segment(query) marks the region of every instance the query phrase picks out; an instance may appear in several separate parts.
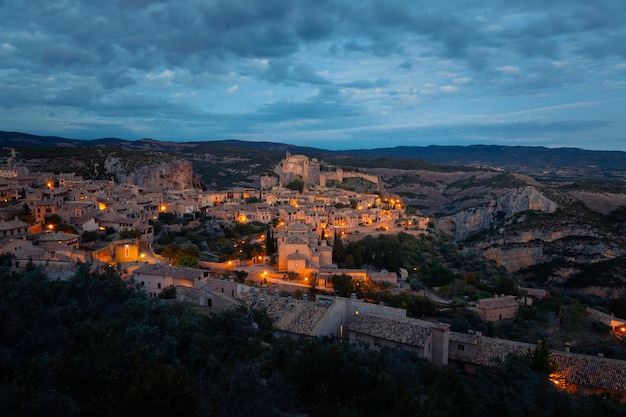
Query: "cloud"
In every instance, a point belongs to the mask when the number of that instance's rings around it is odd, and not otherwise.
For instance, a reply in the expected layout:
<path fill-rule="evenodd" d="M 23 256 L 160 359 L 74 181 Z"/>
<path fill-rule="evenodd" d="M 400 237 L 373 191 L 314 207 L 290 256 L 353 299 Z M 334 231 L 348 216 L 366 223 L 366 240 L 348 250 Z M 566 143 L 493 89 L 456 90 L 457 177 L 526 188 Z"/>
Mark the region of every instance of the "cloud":
<path fill-rule="evenodd" d="M 521 73 L 521 71 L 518 67 L 510 65 L 506 65 L 506 66 L 497 67 L 495 70 L 502 73 L 510 75 L 516 75 Z"/>
<path fill-rule="evenodd" d="M 509 2 L 374 0 L 359 1 L 247 0 L 145 0 L 105 1 L 85 0 L 43 1 L 4 0 L 0 17 L 0 101 L 5 109 L 12 108 L 12 120 L 27 120 L 15 114 L 54 114 L 54 134 L 63 134 L 62 126 L 84 124 L 91 132 L 108 126 L 117 130 L 126 122 L 134 128 L 155 126 L 157 116 L 165 132 L 176 134 L 175 128 L 204 139 L 207 132 L 224 136 L 273 134 L 288 139 L 290 128 L 355 140 L 350 133 L 381 124 L 400 139 L 413 140 L 409 135 L 400 135 L 394 126 L 413 126 L 416 117 L 429 121 L 443 114 L 455 115 L 441 122 L 447 125 L 480 110 L 485 119 L 530 108 L 537 109 L 573 102 L 603 102 L 626 95 L 623 61 L 626 56 L 626 8 L 617 0 L 594 0 Z M 623 122 L 624 103 L 605 109 L 604 123 L 594 127 L 594 146 L 605 137 L 613 141 Z M 588 116 L 577 107 L 560 109 L 564 121 L 578 122 Z M 472 130 L 473 138 L 510 134 L 485 127 L 483 136 Z M 0 124 L 13 123 L 8 116 L 0 115 Z"/>

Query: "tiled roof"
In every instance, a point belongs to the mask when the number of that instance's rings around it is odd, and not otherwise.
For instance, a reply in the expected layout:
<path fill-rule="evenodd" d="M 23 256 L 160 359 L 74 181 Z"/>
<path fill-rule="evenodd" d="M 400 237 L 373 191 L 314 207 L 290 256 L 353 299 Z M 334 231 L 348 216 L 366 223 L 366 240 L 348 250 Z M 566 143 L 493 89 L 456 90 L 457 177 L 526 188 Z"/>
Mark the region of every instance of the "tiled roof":
<path fill-rule="evenodd" d="M 330 307 L 329 303 L 318 303 L 311 301 L 305 301 L 273 296 L 268 296 L 266 299 L 266 307 L 268 315 L 274 320 L 277 327 L 281 330 L 293 333 L 311 336 L 317 336 L 317 331 L 323 321 Z"/>
<path fill-rule="evenodd" d="M 26 227 L 30 227 L 31 226 L 27 223 L 19 220 L 7 220 L 9 221 L 4 221 L 0 222 L 0 230 L 8 230 Z"/>
<path fill-rule="evenodd" d="M 308 226 L 301 222 L 295 222 L 287 226 L 287 230 L 291 232 L 306 231 L 310 230 Z M 296 210 L 294 209 L 294 211 L 298 211 Z"/>
<path fill-rule="evenodd" d="M 470 355 L 467 351 L 450 352 L 450 358 L 476 364 L 490 366 L 496 366 L 504 362 L 509 354 L 523 355 L 536 348 L 535 344 L 519 342 L 476 335 L 466 334 L 454 332 L 450 332 L 450 340 L 468 344 L 475 344 L 477 347 L 476 355 Z"/>
<path fill-rule="evenodd" d="M 67 233 L 55 232 L 51 232 L 53 233 L 44 233 L 39 236 L 39 240 L 42 241 L 63 241 L 68 240 L 79 237 L 79 235 Z"/>
<path fill-rule="evenodd" d="M 154 275 L 174 277 L 178 278 L 195 279 L 202 277 L 205 271 L 200 269 L 170 266 L 159 264 L 144 264 L 135 270 L 133 274 L 139 274 Z"/>
<path fill-rule="evenodd" d="M 597 389 L 605 389 L 626 392 L 626 361 L 556 351 L 552 351 L 552 356 L 558 364 L 557 374 L 564 377 L 565 383 Z M 450 351 L 449 358 L 481 365 L 496 366 L 505 361 L 508 355 L 512 354 L 519 355 L 524 355 L 535 349 L 536 344 L 518 342 L 487 337 L 474 334 L 466 334 L 454 332 L 450 332 L 450 341 L 477 346 L 477 355 L 471 355 L 467 349 L 463 351 Z"/>
<path fill-rule="evenodd" d="M 309 241 L 305 237 L 297 235 L 293 235 L 295 236 L 289 236 L 286 243 L 291 244 L 301 244 L 308 245 Z"/>
<path fill-rule="evenodd" d="M 367 335 L 407 345 L 423 348 L 426 341 L 432 332 L 431 325 L 429 322 L 405 317 L 386 317 L 369 314 L 359 314 L 354 317 L 349 327 L 350 331 Z"/>
<path fill-rule="evenodd" d="M 599 389 L 605 389 L 626 392 L 626 361 L 612 359 L 578 354 L 570 354 L 562 352 L 553 352 L 553 357 L 558 364 L 559 368 L 557 373 L 565 378 L 565 383 L 581 386 Z"/>
<path fill-rule="evenodd" d="M 515 297 L 511 296 L 504 296 L 502 297 L 498 297 L 483 299 L 479 299 L 479 307 L 487 309 L 508 307 L 513 306 L 519 305 Z"/>
<path fill-rule="evenodd" d="M 308 258 L 305 254 L 298 252 L 293 252 L 287 256 L 287 259 L 292 260 L 307 260 Z"/>

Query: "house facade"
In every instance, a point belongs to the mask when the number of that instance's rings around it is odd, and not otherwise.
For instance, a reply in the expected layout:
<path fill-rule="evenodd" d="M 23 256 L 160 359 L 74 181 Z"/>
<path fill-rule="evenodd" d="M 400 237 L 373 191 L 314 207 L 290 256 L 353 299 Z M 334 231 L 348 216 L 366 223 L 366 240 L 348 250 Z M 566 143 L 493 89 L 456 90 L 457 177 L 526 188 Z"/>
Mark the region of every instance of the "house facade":
<path fill-rule="evenodd" d="M 132 278 L 135 283 L 152 298 L 156 298 L 164 288 L 170 286 L 178 286 L 194 288 L 198 288 L 204 285 L 210 276 L 210 272 L 206 270 L 163 265 L 164 264 L 144 264 L 133 271 Z"/>

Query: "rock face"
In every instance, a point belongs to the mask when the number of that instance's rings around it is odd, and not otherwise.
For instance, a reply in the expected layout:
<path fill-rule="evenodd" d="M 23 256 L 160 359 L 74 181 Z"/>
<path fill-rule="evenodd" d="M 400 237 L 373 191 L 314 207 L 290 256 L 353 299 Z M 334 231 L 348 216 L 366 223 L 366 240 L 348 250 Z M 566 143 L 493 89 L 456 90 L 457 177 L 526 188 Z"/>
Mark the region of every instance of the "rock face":
<path fill-rule="evenodd" d="M 509 271 L 515 272 L 542 262 L 544 259 L 543 247 L 539 246 L 532 247 L 506 248 L 496 247 L 488 248 L 483 253 L 483 255 L 486 259 L 495 261 L 499 265 L 503 266 Z"/>
<path fill-rule="evenodd" d="M 442 218 L 438 225 L 445 231 L 453 235 L 455 240 L 463 240 L 480 231 L 488 228 L 499 221 L 513 216 L 519 213 L 530 210 L 546 213 L 553 213 L 557 208 L 557 204 L 546 197 L 533 187 L 523 187 L 525 188 L 511 190 L 497 197 L 484 206 L 463 210 L 453 215 Z"/>
<path fill-rule="evenodd" d="M 168 158 L 168 161 L 152 161 L 147 165 L 133 167 L 128 161 L 124 161 L 115 156 L 109 156 L 104 160 L 103 168 L 106 173 L 114 177 L 118 182 L 134 184 L 143 187 L 148 188 L 167 189 L 178 190 L 192 188 L 200 188 L 200 182 L 194 174 L 192 165 L 189 161 L 182 159 L 174 159 Z"/>

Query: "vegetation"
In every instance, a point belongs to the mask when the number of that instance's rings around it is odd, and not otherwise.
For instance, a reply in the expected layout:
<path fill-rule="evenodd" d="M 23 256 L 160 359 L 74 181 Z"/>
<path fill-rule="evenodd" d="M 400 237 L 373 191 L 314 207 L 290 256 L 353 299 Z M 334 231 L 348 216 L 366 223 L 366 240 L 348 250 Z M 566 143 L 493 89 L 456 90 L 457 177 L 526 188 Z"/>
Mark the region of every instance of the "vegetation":
<path fill-rule="evenodd" d="M 38 269 L 13 274 L 5 267 L 0 270 L 0 413 L 5 416 L 145 416 L 176 415 L 199 416 L 486 416 L 551 416 L 626 415 L 626 407 L 622 404 L 598 397 L 572 397 L 555 389 L 543 373 L 534 370 L 530 358 L 512 356 L 499 368 L 486 368 L 471 376 L 436 367 L 406 351 L 392 349 L 372 350 L 361 344 L 338 343 L 332 340 L 273 338 L 271 321 L 263 310 L 205 313 L 188 304 L 147 298 L 127 288 L 113 269 L 93 272 L 83 265 L 74 277 L 66 281 L 50 280 Z M 6 264 L 6 255 L 1 255 L 0 265 Z"/>
<path fill-rule="evenodd" d="M 424 284 L 431 287 L 445 286 L 457 279 L 464 279 L 465 275 L 472 281 L 484 280 L 497 283 L 506 275 L 508 281 L 502 281 L 510 285 L 511 281 L 516 285 L 513 277 L 505 273 L 471 251 L 451 241 L 444 235 L 439 235 L 435 233 L 416 236 L 402 232 L 396 235 L 382 234 L 376 237 L 368 236 L 360 240 L 344 244 L 340 236 L 336 236 L 333 251 L 333 260 L 343 266 L 350 268 L 364 268 L 365 266 L 397 272 L 402 268 L 411 273 L 412 278 L 417 279 Z M 501 292 L 513 295 L 513 290 L 507 289 Z M 498 291 L 494 285 L 493 291 Z"/>
<path fill-rule="evenodd" d="M 290 190 L 299 191 L 297 192 L 302 193 L 304 189 L 304 181 L 297 179 L 295 179 L 290 182 L 284 186 L 286 188 Z"/>
<path fill-rule="evenodd" d="M 199 259 L 200 251 L 198 247 L 194 245 L 188 245 L 181 247 L 175 244 L 173 244 L 164 248 L 161 255 L 167 258 L 172 262 L 172 265 L 179 266 L 197 268 Z"/>

